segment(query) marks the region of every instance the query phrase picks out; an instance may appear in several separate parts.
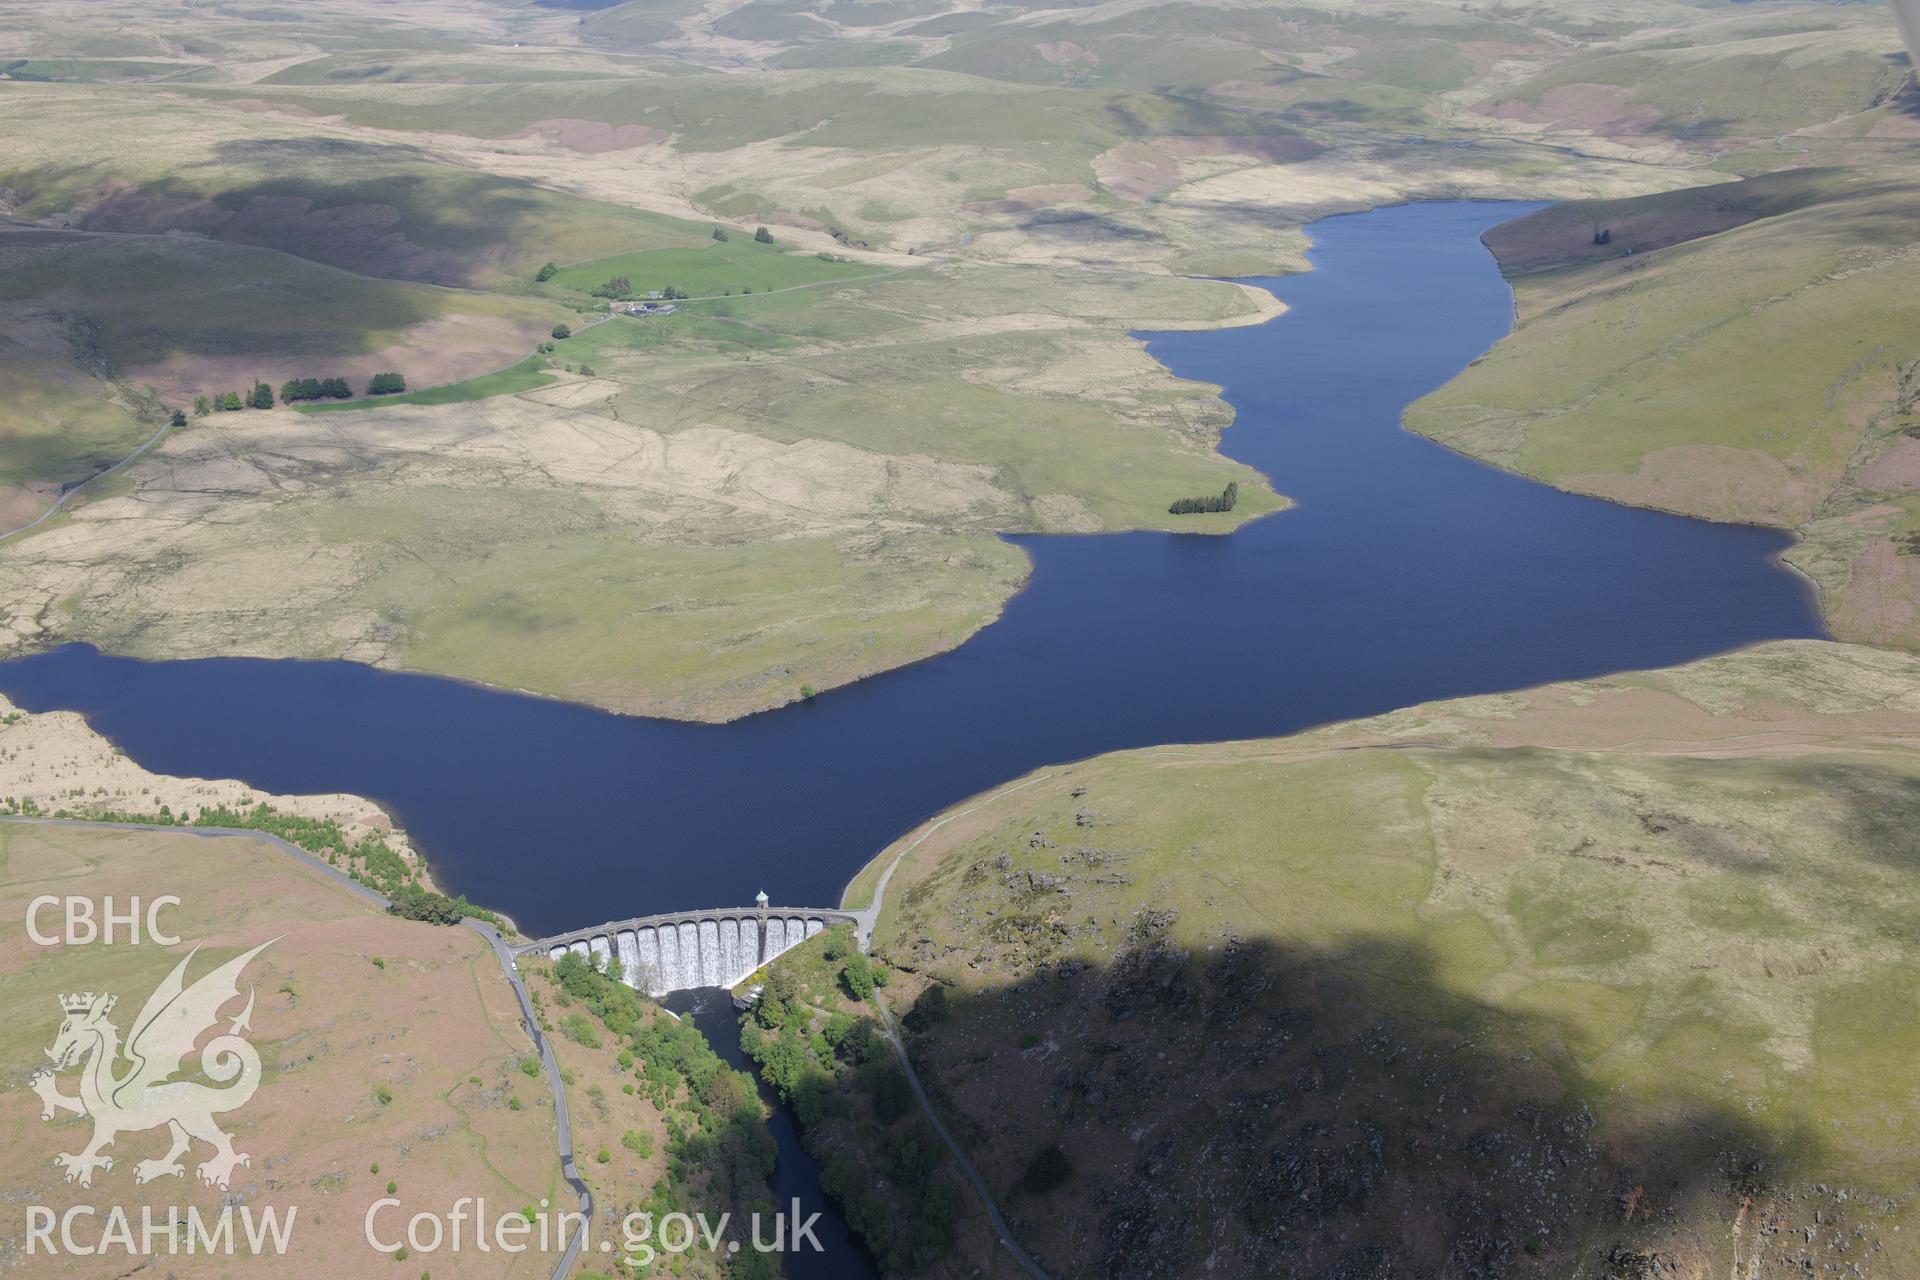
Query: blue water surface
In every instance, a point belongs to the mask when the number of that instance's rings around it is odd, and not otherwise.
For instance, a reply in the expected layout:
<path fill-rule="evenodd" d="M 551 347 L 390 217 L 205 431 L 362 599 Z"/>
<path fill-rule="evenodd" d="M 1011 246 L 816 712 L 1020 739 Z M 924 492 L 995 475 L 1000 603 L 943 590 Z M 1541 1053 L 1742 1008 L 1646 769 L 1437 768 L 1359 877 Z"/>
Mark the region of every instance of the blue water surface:
<path fill-rule="evenodd" d="M 75 645 L 0 665 L 0 690 L 28 709 L 76 708 L 145 767 L 167 774 L 234 777 L 271 792 L 349 791 L 378 799 L 406 826 L 448 888 L 507 911 L 534 935 L 667 909 L 745 903 L 763 887 L 778 903 L 831 905 L 849 876 L 893 837 L 946 805 L 1043 764 L 1139 745 L 1271 735 L 1432 699 L 1679 662 L 1758 640 L 1823 634 L 1804 583 L 1775 563 L 1787 535 L 1639 511 L 1567 494 L 1478 464 L 1400 430 L 1403 406 L 1446 381 L 1508 331 L 1513 299 L 1478 234 L 1534 206 L 1429 202 L 1317 222 L 1313 273 L 1259 282 L 1288 303 L 1288 314 L 1259 328 L 1148 336 L 1151 352 L 1181 376 L 1221 384 L 1238 414 L 1223 451 L 1262 470 L 1299 505 L 1224 537 L 1153 533 L 1015 538 L 1035 561 L 1031 582 L 997 621 L 956 652 L 725 727 L 653 721 L 346 663 L 225 659 L 145 664 Z"/>

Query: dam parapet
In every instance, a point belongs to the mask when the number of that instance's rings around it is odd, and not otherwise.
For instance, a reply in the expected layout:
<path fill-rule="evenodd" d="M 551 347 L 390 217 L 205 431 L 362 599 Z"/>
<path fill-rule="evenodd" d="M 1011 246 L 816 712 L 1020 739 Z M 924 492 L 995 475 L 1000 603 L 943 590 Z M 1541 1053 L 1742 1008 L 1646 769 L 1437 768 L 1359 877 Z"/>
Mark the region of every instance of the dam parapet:
<path fill-rule="evenodd" d="M 733 986 L 779 955 L 835 924 L 854 923 L 864 945 L 867 924 L 858 913 L 838 909 L 767 906 L 764 901 L 753 907 L 682 911 L 632 918 L 552 936 L 515 948 L 517 955 L 544 954 L 556 960 L 570 951 L 596 962 L 618 959 L 623 980 L 637 989 L 656 996 L 684 989 Z"/>

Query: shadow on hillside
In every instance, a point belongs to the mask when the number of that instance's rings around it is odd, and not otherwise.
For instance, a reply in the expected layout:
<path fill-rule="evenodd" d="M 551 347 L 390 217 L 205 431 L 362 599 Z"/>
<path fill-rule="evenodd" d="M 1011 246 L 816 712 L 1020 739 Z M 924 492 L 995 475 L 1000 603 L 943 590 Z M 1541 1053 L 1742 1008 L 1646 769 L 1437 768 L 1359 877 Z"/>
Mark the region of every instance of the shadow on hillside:
<path fill-rule="evenodd" d="M 458 286 L 485 285 L 523 241 L 532 239 L 554 211 L 555 198 L 524 182 L 437 162 L 414 146 L 311 137 L 226 140 L 214 146 L 212 158 L 182 167 L 179 174 L 131 188 L 80 168 L 47 167 L 10 176 L 15 191 L 98 192 L 98 196 L 73 223 L 79 229 L 126 233 L 183 232 L 276 250 L 366 275 Z"/>
<path fill-rule="evenodd" d="M 194 379 L 171 389 L 216 392 L 225 387 L 244 395 L 253 375 L 340 376 L 332 361 L 375 352 L 391 343 L 391 334 L 447 314 L 447 295 L 335 271 L 244 236 L 217 238 L 204 234 L 151 234 L 142 226 L 107 232 L 76 216 L 76 228 L 9 226 L 3 233 L 20 282 L 13 300 L 44 340 L 27 350 L 26 367 L 58 368 L 72 364 L 109 380 L 176 357 L 222 361 L 188 375 L 178 368 L 167 375 Z M 267 362 L 256 369 L 224 363 L 236 357 L 257 357 Z M 196 384 L 204 374 L 214 385 Z"/>
<path fill-rule="evenodd" d="M 377 172 L 379 166 L 401 163 L 434 163 L 432 156 L 425 149 L 407 143 L 380 143 L 354 139 L 320 136 L 282 138 L 227 139 L 216 144 L 213 159 L 187 167 L 223 169 L 234 165 L 256 170 L 278 171 L 285 176 L 294 176 L 316 165 L 349 163 L 367 166 Z"/>
<path fill-rule="evenodd" d="M 1668 1088 L 1664 1105 L 1627 1105 L 1609 1084 L 1586 1077 L 1568 1049 L 1585 1033 L 1578 1009 L 1518 1016 L 1453 994 L 1421 947 L 1371 937 L 1329 952 L 1236 940 L 1200 954 L 1177 949 L 1165 919 L 1141 912 L 1111 965 L 1085 970 L 1052 962 L 1037 975 L 982 994 L 931 987 L 905 1017 L 915 1063 L 1027 1244 L 1057 1277 L 1148 1278 L 1204 1275 L 1316 1277 L 1658 1275 L 1699 1273 L 1747 1197 L 1760 1197 L 1792 1168 L 1800 1138 L 1783 1141 L 1751 1124 L 1735 1100 L 1707 1106 Z M 990 930 L 1001 939 L 1044 937 L 1069 910 L 1058 897 L 1053 913 L 1023 907 L 998 914 Z M 1064 1186 L 1043 1194 L 1022 1190 L 1022 1175 L 1056 1144 L 1074 1169 Z"/>
<path fill-rule="evenodd" d="M 1747 141 L 1755 140 L 1756 132 L 1752 126 L 1730 117 L 1713 115 L 1706 115 L 1692 120 L 1668 119 L 1664 118 L 1644 124 L 1632 133 L 1647 140 L 1668 139 L 1681 142 L 1738 144 Z"/>
<path fill-rule="evenodd" d="M 1863 852 L 1868 857 L 1904 874 L 1920 872 L 1920 779 L 1899 770 L 1852 762 L 1821 763 L 1806 765 L 1791 771 L 1791 781 L 1812 785 L 1841 808 L 1844 815 L 1842 831 L 1846 847 Z"/>
<path fill-rule="evenodd" d="M 1022 220 L 1021 226 L 1029 235 L 1086 244 L 1125 242 L 1161 242 L 1165 238 L 1153 230 L 1127 223 L 1109 214 L 1080 210 L 1046 210 L 1042 209 Z"/>
<path fill-rule="evenodd" d="M 1863 177 L 1846 169 L 1827 167 L 1788 170 L 1717 185 L 1638 197 L 1563 202 L 1492 229 L 1483 237 L 1507 273 L 1518 274 L 1644 254 L 1806 210 L 1818 211 L 1794 221 L 1793 245 L 1811 248 L 1817 245 L 1900 247 L 1912 242 L 1913 213 L 1920 208 L 1920 183 L 1901 177 Z"/>
<path fill-rule="evenodd" d="M 1888 99 L 1889 104 L 1898 112 L 1920 118 L 1920 72 L 1913 71 L 1911 60 L 1905 52 L 1885 54 L 1885 61 L 1894 66 L 1908 69 L 1908 74 L 1904 82 Z"/>
<path fill-rule="evenodd" d="M 1090 210 L 1037 209 L 1020 220 L 1019 227 L 1033 237 L 1089 246 L 1121 242 L 1134 244 L 1167 243 L 1165 234 L 1151 227 L 1130 222 L 1123 217 Z M 1292 226 L 1287 211 L 1263 204 L 1208 203 L 1203 206 L 1182 201 L 1174 191 L 1155 196 L 1154 203 L 1174 208 L 1203 208 L 1207 217 L 1219 227 L 1242 226 L 1253 232 L 1271 232 L 1274 228 Z"/>

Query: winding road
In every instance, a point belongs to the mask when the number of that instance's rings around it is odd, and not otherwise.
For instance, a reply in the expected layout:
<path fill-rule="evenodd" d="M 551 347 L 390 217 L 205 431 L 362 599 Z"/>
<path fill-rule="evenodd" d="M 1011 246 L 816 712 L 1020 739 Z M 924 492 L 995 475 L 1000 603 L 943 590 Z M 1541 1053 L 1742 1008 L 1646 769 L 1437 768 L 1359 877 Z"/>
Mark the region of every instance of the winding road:
<path fill-rule="evenodd" d="M 134 450 L 110 466 L 75 483 L 60 493 L 50 505 L 31 521 L 11 529 L 0 531 L 0 541 L 31 531 L 60 511 L 69 500 L 95 482 L 113 474 L 132 463 L 152 448 L 172 429 L 170 422 L 160 427 Z"/>
<path fill-rule="evenodd" d="M 881 1015 L 885 1030 L 916 1100 L 974 1190 L 1002 1246 L 1034 1280 L 1051 1280 L 1050 1276 L 1019 1243 L 980 1174 L 938 1114 L 913 1065 L 901 1035 L 883 995 L 877 988 L 870 996 Z M 946 824 L 971 814 L 1015 792 L 1054 776 L 1054 773 L 1037 774 L 1004 789 L 971 806 L 941 816 L 895 854 L 875 883 L 870 905 L 853 911 L 858 920 L 857 933 L 862 952 L 868 950 L 882 909 L 887 888 L 900 861 Z"/>
<path fill-rule="evenodd" d="M 538 1052 L 554 1101 L 558 1146 L 563 1178 L 579 1197 L 580 1225 L 552 1273 L 554 1280 L 566 1280 L 583 1248 L 595 1208 L 591 1191 L 578 1172 L 573 1150 L 570 1116 L 564 1084 L 549 1042 L 537 1024 L 529 995 L 506 942 L 492 925 L 468 918 L 461 923 L 486 940 L 519 1002 L 524 1027 Z M 0 815 L 0 822 L 18 825 L 44 825 L 110 830 L 143 830 L 213 838 L 243 837 L 274 846 L 347 890 L 351 894 L 385 911 L 391 900 L 299 847 L 272 834 L 243 828 L 202 827 Z"/>
<path fill-rule="evenodd" d="M 520 1005 L 523 1026 L 538 1053 L 553 1098 L 558 1150 L 563 1178 L 578 1195 L 581 1224 L 553 1272 L 553 1280 L 565 1280 L 583 1250 L 595 1207 L 592 1192 L 577 1171 L 566 1090 L 550 1043 L 540 1028 L 511 946 L 490 924 L 468 918 L 461 923 L 486 941 Z M 60 826 L 85 829 L 150 831 L 210 838 L 246 838 L 273 846 L 370 905 L 386 911 L 392 900 L 282 837 L 246 828 L 201 827 L 23 816 L 0 816 L 0 824 Z M 980 1174 L 938 1114 L 909 1057 L 897 1024 L 878 990 L 872 997 L 881 1015 L 884 1027 L 917 1101 L 977 1195 L 1002 1246 L 1034 1280 L 1052 1280 L 1046 1271 L 1021 1247 Z M 869 944 L 893 873 L 903 858 L 943 825 L 1049 776 L 1041 775 L 1017 783 L 974 806 L 942 816 L 896 854 L 876 883 L 871 904 L 854 912 L 862 950 Z"/>

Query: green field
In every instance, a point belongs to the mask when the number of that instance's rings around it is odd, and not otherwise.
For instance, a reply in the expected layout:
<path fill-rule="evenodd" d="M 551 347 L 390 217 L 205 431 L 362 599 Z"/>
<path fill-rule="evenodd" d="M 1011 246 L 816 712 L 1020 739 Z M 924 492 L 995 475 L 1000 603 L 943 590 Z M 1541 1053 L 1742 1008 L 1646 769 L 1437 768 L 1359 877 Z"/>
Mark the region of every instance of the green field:
<path fill-rule="evenodd" d="M 882 274 L 882 270 L 862 263 L 823 260 L 815 255 L 790 252 L 780 246 L 759 244 L 747 233 L 734 230 L 728 242 L 709 241 L 707 245 L 694 248 L 655 249 L 612 256 L 566 267 L 550 280 L 553 285 L 586 293 L 617 276 L 629 279 L 637 296 L 673 287 L 696 298 L 748 292 L 756 293 Z"/>
<path fill-rule="evenodd" d="M 1224 463 L 1216 454 L 1170 454 L 1163 429 L 1148 422 L 1117 422 L 1108 408 L 1065 400 L 1039 400 L 975 383 L 959 375 L 969 366 L 989 363 L 1004 350 L 1005 343 L 978 341 L 964 345 L 895 345 L 864 355 L 821 357 L 783 366 L 764 362 L 714 371 L 701 384 L 702 400 L 682 405 L 656 405 L 652 421 L 661 430 L 711 420 L 722 407 L 745 428 L 778 440 L 833 439 L 885 454 L 922 453 L 948 461 L 996 467 L 1005 485 L 1024 495 L 1079 494 L 1106 528 L 1175 527 L 1188 531 L 1221 531 L 1284 505 L 1258 473 Z M 1240 482 L 1245 497 L 1231 516 L 1169 517 L 1165 507 L 1175 498 L 1220 490 L 1229 479 Z M 615 403 L 638 413 L 652 398 L 638 389 Z M 1185 395 L 1168 395 L 1169 417 Z"/>
<path fill-rule="evenodd" d="M 440 387 L 404 354 L 391 362 L 419 389 L 405 395 L 306 405 L 303 413 L 212 414 L 61 525 L 78 547 L 50 560 L 28 538 L 0 562 L 10 624 L 28 618 L 113 651 L 160 655 L 242 650 L 312 657 L 370 654 L 382 664 L 458 676 L 637 713 L 714 720 L 761 710 L 951 648 L 992 620 L 1026 575 L 1026 560 L 998 532 L 1151 527 L 1222 533 L 1283 504 L 1261 477 L 1212 450 L 1231 416 L 1209 388 L 1175 380 L 1124 334 L 1143 323 L 1205 325 L 1258 315 L 1258 299 L 1228 283 L 1083 270 L 976 267 L 930 260 L 863 284 L 694 301 L 670 316 L 614 317 L 590 324 L 546 301 L 366 279 L 279 254 L 203 241 L 33 232 L 70 244 L 165 247 L 184 271 L 177 288 L 162 279 L 102 326 L 113 341 L 219 345 L 227 328 L 245 323 L 246 372 L 280 380 L 268 352 L 304 341 L 312 350 L 286 376 L 366 375 L 324 354 L 322 322 L 361 325 L 326 341 L 374 340 L 386 309 L 399 304 L 476 306 L 539 317 L 505 359 L 542 341 L 556 314 L 581 327 L 552 351 Z M 1219 491 L 1232 480 L 1243 494 L 1235 512 L 1176 519 L 1166 513 L 1172 499 Z M 273 307 L 274 294 L 243 286 L 270 266 L 315 300 L 306 312 Z M 174 520 L 167 535 L 126 542 L 154 511 L 202 511 L 214 504 L 227 518 Z M 311 458 L 300 423 L 328 412 L 327 449 Z M 819 260 L 737 248 L 750 262 L 809 267 Z M 1043 327 L 996 332 L 995 315 L 1043 315 Z M 250 567 L 204 580 L 198 567 L 238 557 Z M 133 279 L 138 256 L 101 258 L 101 269 Z M 222 270 L 238 254 L 258 257 L 260 268 Z M 20 289 L 47 287 L 26 271 Z"/>
<path fill-rule="evenodd" d="M 1158 365 L 1129 363 L 1106 384 L 1053 395 L 999 384 L 1041 369 L 1067 367 L 1105 341 L 1098 326 L 1127 327 L 1136 315 L 1197 324 L 1226 320 L 1248 305 L 1241 291 L 1214 282 L 1117 278 L 1110 273 L 928 268 L 877 281 L 849 301 L 827 302 L 822 290 L 694 304 L 676 315 L 616 321 L 562 344 L 562 355 L 587 357 L 597 372 L 626 384 L 607 406 L 613 414 L 670 433 L 692 426 L 717 425 L 786 443 L 812 439 L 833 441 L 888 455 L 917 455 L 995 469 L 996 484 L 1029 499 L 1071 494 L 1100 527 L 1222 532 L 1285 504 L 1263 477 L 1208 450 L 1169 447 L 1168 428 L 1181 422 L 1219 429 L 1227 422 L 1210 390 L 1167 377 Z M 1084 328 L 914 342 L 907 321 L 1021 306 L 1046 307 L 1078 317 Z M 1233 514 L 1171 518 L 1165 509 L 1174 498 L 1221 490 L 1229 480 L 1239 483 L 1243 499 Z M 832 347 L 771 359 L 803 339 Z"/>
<path fill-rule="evenodd" d="M 376 408 L 391 405 L 437 405 L 459 403 L 530 390 L 550 384 L 557 379 L 540 358 L 531 356 L 503 370 L 440 386 L 392 395 L 368 396 L 352 400 L 297 404 L 291 407 L 302 413 L 328 413 Z"/>

